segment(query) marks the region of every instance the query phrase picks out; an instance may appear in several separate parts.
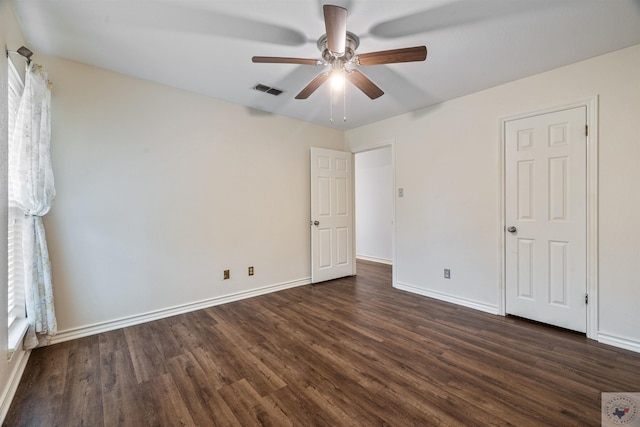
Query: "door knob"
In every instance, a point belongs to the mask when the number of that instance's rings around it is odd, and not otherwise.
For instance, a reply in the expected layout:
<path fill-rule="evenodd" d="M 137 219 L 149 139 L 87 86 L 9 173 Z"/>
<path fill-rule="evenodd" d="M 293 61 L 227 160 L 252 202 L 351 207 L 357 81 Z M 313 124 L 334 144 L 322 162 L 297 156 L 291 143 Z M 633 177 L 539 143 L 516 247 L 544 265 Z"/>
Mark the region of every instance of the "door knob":
<path fill-rule="evenodd" d="M 511 233 L 515 233 L 517 230 L 518 229 L 514 226 L 509 226 L 507 229 L 507 231 Z"/>
<path fill-rule="evenodd" d="M 315 220 L 314 222 L 313 220 L 313 225 L 317 226 L 321 223 L 319 221 Z"/>

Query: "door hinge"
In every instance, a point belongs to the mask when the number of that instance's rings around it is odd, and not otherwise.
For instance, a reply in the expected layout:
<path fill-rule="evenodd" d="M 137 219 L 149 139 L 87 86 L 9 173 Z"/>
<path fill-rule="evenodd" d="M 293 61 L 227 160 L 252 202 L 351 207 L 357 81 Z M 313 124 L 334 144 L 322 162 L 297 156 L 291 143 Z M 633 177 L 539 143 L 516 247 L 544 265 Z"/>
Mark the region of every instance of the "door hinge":
<path fill-rule="evenodd" d="M 589 299 L 589 297 L 587 293 L 585 295 L 585 304 L 588 305 Z"/>
<path fill-rule="evenodd" d="M 588 136 L 588 125 L 585 125 L 585 136 Z"/>

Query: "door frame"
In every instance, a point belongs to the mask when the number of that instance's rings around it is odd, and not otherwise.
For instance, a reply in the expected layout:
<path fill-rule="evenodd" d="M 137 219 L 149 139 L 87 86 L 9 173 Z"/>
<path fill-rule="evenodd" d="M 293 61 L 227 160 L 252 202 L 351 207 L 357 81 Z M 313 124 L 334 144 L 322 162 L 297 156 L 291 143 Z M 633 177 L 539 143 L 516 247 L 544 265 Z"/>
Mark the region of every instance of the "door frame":
<path fill-rule="evenodd" d="M 499 186 L 499 215 L 498 234 L 499 260 L 498 271 L 500 272 L 499 283 L 498 314 L 506 316 L 506 236 L 505 229 L 506 225 L 505 198 L 506 160 L 505 156 L 506 132 L 506 122 L 556 112 L 578 107 L 586 107 L 586 117 L 588 129 L 586 152 L 586 271 L 586 286 L 588 297 L 586 328 L 586 336 L 597 341 L 598 327 L 598 195 L 598 121 L 599 111 L 598 94 L 571 103 L 524 113 L 506 116 L 499 119 Z"/>
<path fill-rule="evenodd" d="M 392 233 L 392 261 L 392 285 L 395 289 L 397 281 L 396 278 L 397 273 L 396 264 L 396 229 L 397 225 L 396 208 L 396 143 L 395 139 L 390 139 L 381 142 L 368 144 L 361 146 L 351 148 L 350 151 L 354 154 L 353 158 L 354 178 L 353 182 L 354 206 L 354 231 L 353 236 L 354 258 L 355 256 L 355 251 L 356 235 L 357 231 L 355 222 L 357 206 L 355 206 L 355 187 L 356 183 L 355 174 L 355 154 L 387 147 L 391 148 L 392 187 L 392 216 L 393 220 Z"/>

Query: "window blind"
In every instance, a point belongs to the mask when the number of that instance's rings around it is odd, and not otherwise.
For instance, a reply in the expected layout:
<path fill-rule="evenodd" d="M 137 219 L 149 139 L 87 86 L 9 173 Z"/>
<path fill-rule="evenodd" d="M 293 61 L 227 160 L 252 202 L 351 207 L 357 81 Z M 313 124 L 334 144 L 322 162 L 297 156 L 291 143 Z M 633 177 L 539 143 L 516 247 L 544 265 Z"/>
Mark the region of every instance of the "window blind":
<path fill-rule="evenodd" d="M 25 308 L 22 231 L 24 216 L 23 212 L 16 203 L 15 192 L 15 173 L 17 165 L 17 155 L 13 138 L 16 119 L 20 102 L 24 88 L 22 78 L 12 62 L 8 59 L 8 124 L 9 128 L 8 191 L 8 327 L 9 349 L 16 349 L 27 327 Z"/>

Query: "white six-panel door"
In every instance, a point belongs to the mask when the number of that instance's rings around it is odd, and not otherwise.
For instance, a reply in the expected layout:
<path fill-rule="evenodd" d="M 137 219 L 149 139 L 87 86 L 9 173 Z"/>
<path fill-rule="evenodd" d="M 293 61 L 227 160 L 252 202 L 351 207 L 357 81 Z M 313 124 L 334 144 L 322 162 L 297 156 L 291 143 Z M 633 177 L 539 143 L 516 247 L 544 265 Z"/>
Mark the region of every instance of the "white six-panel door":
<path fill-rule="evenodd" d="M 582 332 L 586 330 L 586 106 L 509 121 L 505 124 L 505 188 L 506 252 L 505 256 L 506 290 L 506 313 Z"/>
<path fill-rule="evenodd" d="M 312 283 L 315 283 L 355 274 L 354 251 L 353 241 L 354 209 L 352 155 L 351 153 L 311 147 L 311 233 Z"/>

